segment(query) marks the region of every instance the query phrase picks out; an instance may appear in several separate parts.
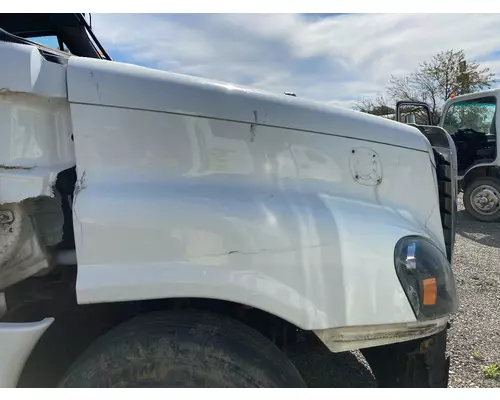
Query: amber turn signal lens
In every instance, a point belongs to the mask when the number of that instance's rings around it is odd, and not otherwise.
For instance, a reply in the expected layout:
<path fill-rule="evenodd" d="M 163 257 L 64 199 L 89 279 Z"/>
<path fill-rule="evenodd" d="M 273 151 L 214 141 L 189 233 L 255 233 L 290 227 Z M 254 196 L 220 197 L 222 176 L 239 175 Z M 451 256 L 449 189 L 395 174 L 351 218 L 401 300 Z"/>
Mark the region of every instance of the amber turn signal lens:
<path fill-rule="evenodd" d="M 434 305 L 436 304 L 437 296 L 437 290 L 436 279 L 434 278 L 423 279 L 423 305 L 427 306 Z"/>
<path fill-rule="evenodd" d="M 414 312 L 417 319 L 421 321 L 439 318 L 449 315 L 457 310 L 458 306 L 454 276 L 450 263 L 446 257 L 445 250 L 441 249 L 429 239 L 417 236 L 407 236 L 400 239 L 395 247 L 394 258 L 395 269 L 402 287 Z"/>

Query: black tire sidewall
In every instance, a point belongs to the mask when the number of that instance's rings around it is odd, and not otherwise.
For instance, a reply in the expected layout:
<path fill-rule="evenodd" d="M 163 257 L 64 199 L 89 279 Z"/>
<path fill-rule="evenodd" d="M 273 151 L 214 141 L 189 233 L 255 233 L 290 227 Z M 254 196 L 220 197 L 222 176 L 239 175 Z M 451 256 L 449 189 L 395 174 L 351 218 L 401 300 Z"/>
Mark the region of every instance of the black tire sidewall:
<path fill-rule="evenodd" d="M 270 341 L 258 332 L 243 324 L 224 316 L 201 312 L 191 312 L 186 310 L 181 312 L 175 311 L 156 312 L 140 316 L 118 326 L 96 340 L 73 365 L 61 382 L 60 387 L 306 387 L 300 374 L 287 356 Z"/>

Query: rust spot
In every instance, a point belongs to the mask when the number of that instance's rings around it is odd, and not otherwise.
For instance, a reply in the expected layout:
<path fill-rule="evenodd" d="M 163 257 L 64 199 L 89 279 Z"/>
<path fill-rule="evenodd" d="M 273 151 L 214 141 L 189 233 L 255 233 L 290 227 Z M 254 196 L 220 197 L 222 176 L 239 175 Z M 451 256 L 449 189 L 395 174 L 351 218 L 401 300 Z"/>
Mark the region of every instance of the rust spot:
<path fill-rule="evenodd" d="M 9 170 L 30 170 L 34 168 L 36 167 L 34 166 L 29 167 L 23 166 L 12 166 L 1 164 L 0 165 L 0 169 Z"/>

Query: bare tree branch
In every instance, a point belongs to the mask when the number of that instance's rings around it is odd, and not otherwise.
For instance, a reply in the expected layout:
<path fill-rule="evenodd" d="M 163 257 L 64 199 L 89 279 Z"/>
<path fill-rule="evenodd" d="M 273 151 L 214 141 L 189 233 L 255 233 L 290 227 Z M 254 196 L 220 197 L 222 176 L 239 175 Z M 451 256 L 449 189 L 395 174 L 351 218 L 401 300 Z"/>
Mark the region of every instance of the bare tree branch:
<path fill-rule="evenodd" d="M 429 60 L 420 64 L 418 69 L 405 77 L 391 76 L 387 90 L 389 101 L 382 94 L 378 94 L 374 100 L 368 99 L 363 99 L 355 105 L 355 109 L 377 115 L 387 115 L 386 111 L 391 108 L 388 104 L 403 100 L 424 102 L 428 104 L 431 111 L 431 118 L 434 125 L 438 122 L 443 104 L 452 94 L 458 95 L 480 91 L 489 88 L 496 82 L 495 75 L 487 68 L 482 68 L 477 61 L 468 61 L 463 50 L 456 51 L 452 49 L 438 53 Z"/>

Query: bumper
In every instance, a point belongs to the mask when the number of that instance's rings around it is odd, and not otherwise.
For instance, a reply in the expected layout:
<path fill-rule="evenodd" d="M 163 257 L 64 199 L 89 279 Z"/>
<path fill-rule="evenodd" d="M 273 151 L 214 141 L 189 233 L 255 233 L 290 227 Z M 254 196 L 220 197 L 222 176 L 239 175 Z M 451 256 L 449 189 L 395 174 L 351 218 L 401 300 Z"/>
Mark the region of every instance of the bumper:
<path fill-rule="evenodd" d="M 313 331 L 331 352 L 340 352 L 380 346 L 396 343 L 404 342 L 431 336 L 444 330 L 448 322 L 448 316 L 433 320 L 419 321 L 397 324 L 344 327 Z"/>

